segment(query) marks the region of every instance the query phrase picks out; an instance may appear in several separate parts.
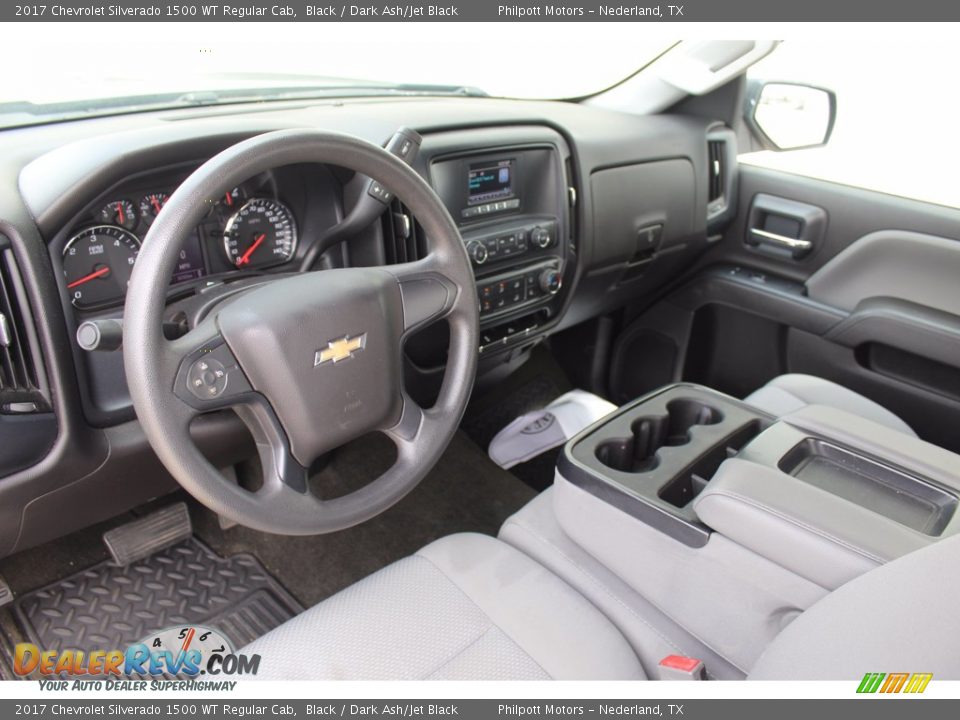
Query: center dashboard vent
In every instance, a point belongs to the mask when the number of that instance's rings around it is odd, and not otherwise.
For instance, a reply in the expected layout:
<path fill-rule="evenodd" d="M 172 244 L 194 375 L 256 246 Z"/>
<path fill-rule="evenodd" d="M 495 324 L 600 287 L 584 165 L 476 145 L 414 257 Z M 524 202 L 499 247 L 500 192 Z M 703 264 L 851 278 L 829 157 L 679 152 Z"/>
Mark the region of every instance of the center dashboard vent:
<path fill-rule="evenodd" d="M 0 249 L 0 412 L 26 412 L 46 409 L 40 370 L 34 350 L 37 346 L 36 334 L 29 322 L 30 314 L 23 285 L 17 269 L 13 252 L 8 248 Z"/>
<path fill-rule="evenodd" d="M 394 199 L 382 217 L 383 227 L 385 263 L 389 265 L 415 261 L 426 256 L 427 252 L 425 236 L 422 229 L 406 206 L 401 203 L 398 199 Z"/>

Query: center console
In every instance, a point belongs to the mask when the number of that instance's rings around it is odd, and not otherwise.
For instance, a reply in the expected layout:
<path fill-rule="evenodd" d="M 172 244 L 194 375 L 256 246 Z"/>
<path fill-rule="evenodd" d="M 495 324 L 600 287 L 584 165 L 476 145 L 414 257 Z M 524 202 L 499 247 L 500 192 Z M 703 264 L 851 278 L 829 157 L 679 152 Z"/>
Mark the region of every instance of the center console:
<path fill-rule="evenodd" d="M 569 441 L 560 456 L 554 486 L 506 522 L 500 536 L 549 567 L 611 615 L 628 637 L 638 637 L 635 649 L 645 662 L 644 648 L 667 637 L 674 644 L 711 658 L 707 665 L 725 678 L 748 672 L 767 645 L 794 617 L 846 582 L 886 563 L 960 531 L 960 456 L 908 435 L 834 408 L 812 405 L 778 419 L 767 415 L 734 398 L 693 384 L 675 384 L 656 391 L 616 410 Z M 651 637 L 650 617 L 661 619 Z"/>
<path fill-rule="evenodd" d="M 568 481 L 609 502 L 625 512 L 691 547 L 701 547 L 706 544 L 711 530 L 696 517 L 691 502 L 704 488 L 723 462 L 734 456 L 774 420 L 732 398 L 693 385 L 676 385 L 635 401 L 569 443 L 559 459 L 559 471 Z"/>
<path fill-rule="evenodd" d="M 481 352 L 492 352 L 506 347 L 512 342 L 533 335 L 559 311 L 564 280 L 568 267 L 567 259 L 569 230 L 567 184 L 559 151 L 552 145 L 518 145 L 433 158 L 430 168 L 431 182 L 458 224 L 477 279 L 477 297 L 481 322 Z"/>
<path fill-rule="evenodd" d="M 960 517 L 956 515 L 960 485 L 956 456 L 941 450 L 945 466 L 938 472 L 930 466 L 928 444 L 892 431 L 887 445 L 876 448 L 877 426 L 828 407 L 812 406 L 778 421 L 728 396 L 697 386 L 682 384 L 663 389 L 628 405 L 570 442 L 561 456 L 558 471 L 569 482 L 682 543 L 695 548 L 704 546 L 715 532 L 823 587 L 833 588 L 863 572 L 960 529 Z M 920 444 L 913 457 L 890 458 L 887 449 L 905 443 Z M 863 436 L 850 444 L 850 432 Z M 841 430 L 849 434 L 845 440 L 836 436 Z"/>

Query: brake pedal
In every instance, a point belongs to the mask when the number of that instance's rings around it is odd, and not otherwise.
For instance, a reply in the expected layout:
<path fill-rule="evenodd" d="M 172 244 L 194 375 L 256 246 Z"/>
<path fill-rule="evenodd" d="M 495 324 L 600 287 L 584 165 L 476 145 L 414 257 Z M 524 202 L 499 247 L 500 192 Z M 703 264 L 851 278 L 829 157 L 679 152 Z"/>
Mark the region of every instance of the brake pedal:
<path fill-rule="evenodd" d="M 108 531 L 103 534 L 103 540 L 116 565 L 124 566 L 145 558 L 161 550 L 191 537 L 193 533 L 191 522 L 186 503 L 178 502 L 134 521 Z"/>

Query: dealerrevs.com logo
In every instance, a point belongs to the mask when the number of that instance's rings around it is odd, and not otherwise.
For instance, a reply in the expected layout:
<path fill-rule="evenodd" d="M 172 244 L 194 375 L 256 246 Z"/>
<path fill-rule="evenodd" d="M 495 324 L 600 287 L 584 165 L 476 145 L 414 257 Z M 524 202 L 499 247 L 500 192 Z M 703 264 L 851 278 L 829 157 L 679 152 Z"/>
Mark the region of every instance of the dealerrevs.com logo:
<path fill-rule="evenodd" d="M 21 643 L 15 646 L 14 671 L 19 676 L 37 676 L 41 679 L 69 678 L 75 681 L 106 681 L 118 686 L 108 689 L 146 689 L 146 687 L 119 687 L 121 679 L 138 678 L 137 685 L 146 685 L 142 679 L 174 679 L 192 681 L 202 676 L 254 676 L 258 671 L 261 658 L 259 654 L 249 655 L 235 653 L 229 641 L 216 630 L 200 626 L 179 626 L 165 629 L 123 649 L 71 650 L 44 650 L 31 643 Z M 236 682 L 205 682 L 206 689 L 232 689 Z M 45 683 L 51 689 L 65 689 L 65 682 Z M 152 685 L 150 689 L 163 689 Z"/>
<path fill-rule="evenodd" d="M 865 673 L 856 693 L 867 694 L 879 693 L 886 694 L 897 694 L 901 693 L 914 694 L 923 693 L 933 677 L 933 673 Z"/>

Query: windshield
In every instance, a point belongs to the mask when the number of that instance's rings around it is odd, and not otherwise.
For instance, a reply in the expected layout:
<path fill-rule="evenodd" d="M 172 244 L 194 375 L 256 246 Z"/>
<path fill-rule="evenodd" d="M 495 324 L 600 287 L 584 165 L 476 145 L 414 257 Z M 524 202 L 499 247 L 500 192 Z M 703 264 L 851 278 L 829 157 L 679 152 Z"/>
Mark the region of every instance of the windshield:
<path fill-rule="evenodd" d="M 424 94 L 560 99 L 587 96 L 612 86 L 645 66 L 673 44 L 673 40 L 637 39 L 629 28 L 611 28 L 575 38 L 577 52 L 564 52 L 564 46 L 575 39 L 555 26 L 490 24 L 427 26 L 338 25 L 334 34 L 321 24 L 243 26 L 202 23 L 194 25 L 140 24 L 85 26 L 81 34 L 34 26 L 5 42 L 6 57 L 30 58 L 0 82 L 0 127 L 154 108 L 310 97 Z"/>

